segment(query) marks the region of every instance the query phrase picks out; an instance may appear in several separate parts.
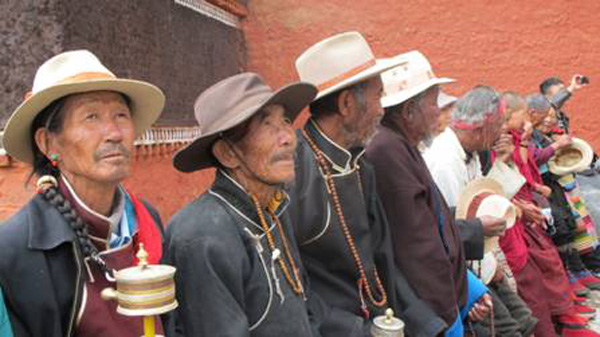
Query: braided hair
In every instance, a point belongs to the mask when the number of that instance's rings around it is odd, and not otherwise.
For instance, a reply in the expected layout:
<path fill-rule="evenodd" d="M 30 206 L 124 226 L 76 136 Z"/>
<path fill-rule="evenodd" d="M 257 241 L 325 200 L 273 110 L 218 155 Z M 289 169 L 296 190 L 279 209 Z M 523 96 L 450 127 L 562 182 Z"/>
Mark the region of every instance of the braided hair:
<path fill-rule="evenodd" d="M 62 132 L 64 121 L 64 106 L 67 96 L 65 96 L 54 101 L 50 104 L 35 118 L 31 128 L 32 148 L 34 157 L 33 168 L 28 180 L 35 175 L 39 176 L 38 185 L 38 193 L 52 206 L 57 210 L 73 230 L 76 236 L 77 247 L 85 258 L 89 258 L 97 263 L 104 273 L 109 272 L 104 262 L 99 256 L 99 252 L 96 246 L 91 242 L 87 226 L 71 204 L 60 191 L 58 188 L 57 179 L 59 179 L 60 173 L 59 169 L 55 166 L 39 148 L 34 138 L 36 131 L 41 128 L 45 128 L 48 132 L 56 134 Z"/>

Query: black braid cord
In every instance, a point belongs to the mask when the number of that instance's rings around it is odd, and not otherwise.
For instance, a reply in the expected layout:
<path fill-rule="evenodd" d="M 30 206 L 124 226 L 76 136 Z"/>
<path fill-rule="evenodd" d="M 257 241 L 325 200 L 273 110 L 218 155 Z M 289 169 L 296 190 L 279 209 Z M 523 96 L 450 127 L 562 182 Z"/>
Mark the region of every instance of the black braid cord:
<path fill-rule="evenodd" d="M 100 258 L 98 249 L 96 247 L 90 240 L 87 226 L 80 217 L 70 203 L 55 186 L 48 186 L 48 187 L 41 189 L 39 193 L 54 207 L 57 209 L 75 233 L 77 242 L 82 253 L 85 258 L 89 258 L 99 266 L 103 272 L 109 275 L 113 274 L 107 267 L 104 261 Z"/>

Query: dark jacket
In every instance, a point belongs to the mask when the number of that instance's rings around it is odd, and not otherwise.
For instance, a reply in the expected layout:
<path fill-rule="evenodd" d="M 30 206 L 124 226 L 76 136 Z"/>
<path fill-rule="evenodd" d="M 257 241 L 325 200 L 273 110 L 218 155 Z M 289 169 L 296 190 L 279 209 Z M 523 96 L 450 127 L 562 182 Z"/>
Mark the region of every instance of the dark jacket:
<path fill-rule="evenodd" d="M 454 223 L 457 227 L 464 251 L 466 261 L 467 260 L 481 260 L 484 256 L 484 243 L 483 226 L 481 220 L 477 218 L 471 219 L 455 219 Z M 451 208 L 452 217 L 454 218 L 455 208 Z"/>
<path fill-rule="evenodd" d="M 310 308 L 324 313 L 320 332 L 325 336 L 368 336 L 369 320 L 365 320 L 361 306 L 361 298 L 357 288 L 358 270 L 341 229 L 338 216 L 334 209 L 334 203 L 328 193 L 323 176 L 312 151 L 303 135 L 298 133 L 299 143 L 297 150 L 296 181 L 291 191 L 290 212 L 302 258 L 309 275 L 312 289 L 317 295 L 309 302 Z M 344 215 L 375 296 L 380 296 L 376 290 L 374 273 L 376 268 L 388 295 L 388 304 L 406 324 L 406 333 L 411 336 L 435 336 L 445 328 L 445 324 L 424 302 L 417 298 L 401 272 L 394 266 L 389 232 L 384 213 L 376 192 L 373 170 L 363 157 L 364 149 L 344 150 L 325 136 L 312 121 L 308 121 L 305 129 L 330 162 L 334 173 L 334 180 Z M 383 309 L 369 305 L 370 318 L 383 313 Z M 317 299 L 327 307 L 317 307 Z M 370 303 L 365 293 L 365 301 Z"/>
<path fill-rule="evenodd" d="M 559 127 L 569 134 L 569 129 L 570 123 L 569 118 L 566 114 L 562 109 L 563 105 L 569 100 L 572 95 L 567 89 L 560 89 L 550 100 L 550 102 L 556 111 L 557 113 L 557 118 L 559 122 Z"/>
<path fill-rule="evenodd" d="M 551 195 L 547 198 L 550 205 L 553 221 L 549 231 L 554 243 L 559 246 L 571 243 L 576 235 L 576 219 L 569 203 L 564 189 L 559 182 L 560 176 L 554 174 L 547 169 L 541 172 L 542 179 L 545 185 L 551 188 Z M 533 130 L 532 138 L 537 148 L 545 148 L 551 145 L 552 141 L 538 130 Z M 542 168 L 547 162 L 541 162 L 537 161 L 538 167 Z"/>
<path fill-rule="evenodd" d="M 304 297 L 293 292 L 270 248 L 264 231 L 261 226 L 254 204 L 243 188 L 223 172 L 218 170 L 213 187 L 177 213 L 168 225 L 165 261 L 177 267 L 176 282 L 176 293 L 179 304 L 174 322 L 168 325 L 176 325 L 177 332 L 184 336 L 215 336 L 308 337 L 313 336 Z M 291 235 L 286 209 L 288 201 L 280 205 L 275 213 L 286 233 L 291 252 L 297 266 L 302 270 L 297 249 Z M 278 231 L 270 217 L 264 213 L 283 259 L 286 255 Z M 306 280 L 302 281 L 307 291 Z"/>
<path fill-rule="evenodd" d="M 466 273 L 466 266 L 463 249 L 457 227 L 452 224 L 453 216 L 431 176 L 427 167 L 418 150 L 410 144 L 400 130 L 381 126 L 367 148 L 367 158 L 375 169 L 377 181 L 377 189 L 383 204 L 390 226 L 394 248 L 396 265 L 404 274 L 419 297 L 425 300 L 446 323 L 452 324 L 456 318 L 458 308 L 465 304 L 467 292 Z"/>
<path fill-rule="evenodd" d="M 72 336 L 74 331 L 74 320 L 81 304 L 81 295 L 86 276 L 82 269 L 83 263 L 79 246 L 75 244 L 75 234 L 59 212 L 40 195 L 36 196 L 0 228 L 0 287 L 3 291 L 14 334 L 18 337 L 57 337 Z M 158 226 L 163 230 L 157 213 L 146 205 Z"/>

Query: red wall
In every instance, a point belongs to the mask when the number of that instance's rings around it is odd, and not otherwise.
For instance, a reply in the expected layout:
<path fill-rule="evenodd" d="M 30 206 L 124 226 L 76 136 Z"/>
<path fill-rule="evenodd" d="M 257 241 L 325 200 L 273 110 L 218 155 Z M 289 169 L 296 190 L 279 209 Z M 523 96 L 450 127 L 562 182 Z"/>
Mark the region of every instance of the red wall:
<path fill-rule="evenodd" d="M 547 77 L 557 75 L 567 82 L 575 71 L 587 75 L 591 78 L 591 86 L 577 93 L 565 109 L 571 116 L 574 131 L 593 145 L 596 149 L 600 149 L 600 119 L 595 105 L 600 99 L 600 69 L 596 60 L 600 57 L 600 1 L 592 0 L 566 1 L 551 0 L 503 1 L 422 1 L 363 0 L 357 1 L 331 0 L 254 0 L 249 2 L 250 15 L 244 24 L 250 69 L 263 75 L 272 85 L 277 86 L 297 79 L 293 62 L 305 49 L 324 38 L 339 32 L 356 30 L 364 34 L 378 57 L 387 57 L 418 48 L 428 57 L 437 75 L 454 77 L 459 81 L 446 89 L 450 93 L 459 95 L 478 84 L 489 84 L 500 90 L 513 90 L 523 94 L 536 92 L 541 81 Z"/>

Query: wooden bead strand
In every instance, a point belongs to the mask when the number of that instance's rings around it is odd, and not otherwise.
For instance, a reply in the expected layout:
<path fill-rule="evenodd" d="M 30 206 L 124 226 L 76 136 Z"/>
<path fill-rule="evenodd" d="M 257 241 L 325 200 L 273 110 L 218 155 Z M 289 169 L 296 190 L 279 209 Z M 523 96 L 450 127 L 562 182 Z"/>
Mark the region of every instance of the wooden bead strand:
<path fill-rule="evenodd" d="M 276 215 L 268 211 L 269 214 L 275 224 L 283 245 L 284 257 L 278 259 L 280 267 L 282 270 L 286 280 L 296 295 L 300 295 L 304 292 L 299 272 L 292 255 L 284 232 L 281 224 Z M 271 251 L 277 250 L 275 240 L 266 220 L 260 204 L 257 198 L 254 194 L 249 194 L 257 210 L 257 213 L 262 227 L 265 233 L 267 239 L 267 243 Z M 293 278 L 288 268 L 289 263 L 294 275 Z"/>
<path fill-rule="evenodd" d="M 359 278 L 357 284 L 359 288 L 359 293 L 362 294 L 362 289 L 366 293 L 371 303 L 377 307 L 384 307 L 387 303 L 387 295 L 377 271 L 376 265 L 374 268 L 374 275 L 376 284 L 376 288 L 379 293 L 379 301 L 373 294 L 372 288 L 367 278 L 363 263 L 348 225 L 345 218 L 335 183 L 332 177 L 331 169 L 324 158 L 323 154 L 305 130 L 301 131 L 315 155 L 318 164 L 325 176 L 324 178 L 329 196 L 330 195 L 334 205 L 334 209 L 339 219 L 339 223 L 354 261 L 359 273 Z"/>

